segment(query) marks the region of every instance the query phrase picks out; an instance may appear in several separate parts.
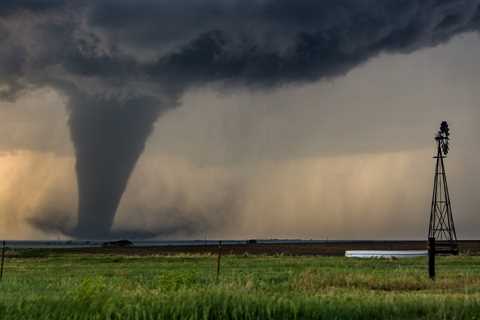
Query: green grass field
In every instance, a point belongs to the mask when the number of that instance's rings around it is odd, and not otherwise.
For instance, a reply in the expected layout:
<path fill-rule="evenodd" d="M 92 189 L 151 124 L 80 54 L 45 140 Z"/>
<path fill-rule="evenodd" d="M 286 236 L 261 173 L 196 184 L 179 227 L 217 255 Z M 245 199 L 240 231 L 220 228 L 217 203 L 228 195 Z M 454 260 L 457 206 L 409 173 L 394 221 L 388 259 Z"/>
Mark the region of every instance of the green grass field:
<path fill-rule="evenodd" d="M 426 275 L 426 260 L 422 258 L 406 260 L 361 260 L 336 257 L 244 256 L 223 256 L 220 280 L 216 280 L 216 257 L 183 255 L 169 256 L 142 256 L 98 255 L 29 251 L 18 252 L 6 261 L 4 278 L 0 285 L 0 319 L 264 319 L 480 319 L 480 257 L 438 257 L 437 281 L 431 282 Z"/>

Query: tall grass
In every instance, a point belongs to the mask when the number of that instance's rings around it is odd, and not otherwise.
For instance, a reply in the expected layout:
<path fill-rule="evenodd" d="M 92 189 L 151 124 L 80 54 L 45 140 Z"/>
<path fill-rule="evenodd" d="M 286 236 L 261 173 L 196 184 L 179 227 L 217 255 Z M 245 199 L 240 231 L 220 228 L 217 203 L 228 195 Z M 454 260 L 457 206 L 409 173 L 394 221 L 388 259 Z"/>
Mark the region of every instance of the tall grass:
<path fill-rule="evenodd" d="M 438 281 L 432 282 L 427 278 L 424 259 L 402 260 L 353 260 L 344 258 L 268 256 L 252 257 L 225 256 L 222 260 L 222 272 L 219 282 L 215 276 L 215 256 L 132 257 L 97 255 L 52 254 L 25 257 L 19 254 L 8 262 L 4 281 L 0 285 L 0 319 L 476 319 L 480 318 L 480 257 L 455 257 L 439 258 Z"/>

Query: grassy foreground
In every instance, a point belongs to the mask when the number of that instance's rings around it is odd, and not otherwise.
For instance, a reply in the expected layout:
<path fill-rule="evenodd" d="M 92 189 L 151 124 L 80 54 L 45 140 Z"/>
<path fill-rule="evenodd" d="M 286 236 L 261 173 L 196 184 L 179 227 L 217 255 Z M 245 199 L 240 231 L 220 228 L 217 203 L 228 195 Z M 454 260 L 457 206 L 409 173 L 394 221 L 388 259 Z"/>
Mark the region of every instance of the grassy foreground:
<path fill-rule="evenodd" d="M 240 256 L 223 256 L 220 279 L 216 281 L 216 256 L 190 256 L 186 255 L 141 257 L 135 256 L 98 255 L 46 252 L 18 252 L 7 260 L 4 278 L 0 285 L 0 319 L 372 319 L 480 319 L 480 257 L 438 257 L 438 280 L 432 283 L 426 276 L 425 259 L 395 260 L 361 260 L 338 257 Z"/>

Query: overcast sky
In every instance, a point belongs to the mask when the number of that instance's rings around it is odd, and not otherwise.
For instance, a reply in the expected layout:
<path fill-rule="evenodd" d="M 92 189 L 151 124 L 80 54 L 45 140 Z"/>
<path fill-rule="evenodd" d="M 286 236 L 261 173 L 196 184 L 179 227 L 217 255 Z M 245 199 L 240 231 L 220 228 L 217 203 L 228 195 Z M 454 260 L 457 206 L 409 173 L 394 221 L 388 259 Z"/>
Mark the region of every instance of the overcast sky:
<path fill-rule="evenodd" d="M 60 238 L 78 223 L 78 154 L 90 149 L 107 164 L 117 157 L 119 164 L 130 150 L 139 150 L 139 158 L 135 160 L 113 221 L 113 232 L 144 232 L 162 238 L 244 238 L 425 239 L 433 176 L 434 135 L 442 119 L 449 121 L 452 132 L 452 145 L 447 167 L 457 232 L 460 238 L 478 238 L 480 200 L 476 190 L 480 176 L 475 160 L 480 154 L 476 140 L 480 133 L 476 123 L 479 119 L 480 38 L 475 30 L 478 17 L 478 1 L 454 1 L 449 7 L 438 2 L 403 1 L 403 6 L 386 5 L 381 12 L 343 0 L 344 12 L 327 1 L 317 5 L 305 0 L 292 9 L 283 1 L 255 1 L 243 8 L 236 0 L 222 5 L 212 0 L 201 5 L 194 1 L 160 2 L 157 6 L 141 3 L 155 14 L 166 14 L 164 21 L 158 23 L 144 11 L 129 8 L 129 2 L 94 5 L 86 0 L 80 9 L 64 1 L 50 1 L 51 6 L 35 7 L 25 0 L 23 9 L 7 1 L 0 13 L 5 43 L 0 53 L 3 78 L 0 91 L 4 97 L 0 105 L 0 232 L 10 238 Z M 343 24 L 330 17 L 341 12 L 346 22 L 370 18 L 363 31 L 343 28 L 340 47 L 324 49 L 328 63 L 312 62 L 308 69 L 291 54 L 291 37 L 301 31 L 327 30 L 333 23 L 338 30 Z M 220 55 L 236 51 L 229 63 L 192 58 L 202 53 L 184 45 L 204 31 L 221 28 L 231 38 L 216 34 L 213 39 L 222 44 Z M 436 21 L 437 28 L 420 31 L 418 40 L 391 39 L 385 34 L 409 19 L 409 5 L 419 12 L 433 8 L 431 17 L 422 16 L 422 21 Z M 258 52 L 238 69 L 239 60 L 246 58 L 237 42 L 255 26 L 262 26 L 256 37 L 246 39 L 258 45 Z M 90 51 L 84 55 L 57 56 L 61 46 L 52 40 L 59 31 L 61 43 Z M 96 114 L 116 119 L 109 132 L 84 124 L 97 119 Z M 318 11 L 300 22 L 288 15 L 288 9 L 306 13 L 305 8 Z M 277 51 L 284 67 L 278 70 L 264 60 Z M 140 112 L 107 113 L 102 105 L 119 104 L 111 110 L 130 108 Z M 141 131 L 148 139 L 145 145 L 130 137 Z M 171 30 L 166 27 L 178 24 L 171 17 L 182 16 L 186 20 Z M 389 28 L 380 15 L 396 17 Z M 232 11 L 239 6 L 245 10 L 232 20 Z M 109 185 L 95 182 L 95 190 L 109 189 Z M 62 19 L 71 16 L 78 20 L 71 26 Z M 239 32 L 235 23 L 249 21 Z M 25 60 L 12 62 L 23 51 Z M 159 32 L 151 31 L 152 26 L 165 27 Z M 39 24 L 46 30 L 36 31 L 32 28 Z M 162 105 L 151 112 L 146 106 Z M 79 37 L 73 46 L 69 37 Z M 268 20 L 264 15 L 264 7 L 269 9 Z M 117 10 L 117 15 L 111 16 L 108 10 Z M 72 144 L 72 135 L 80 140 Z M 93 150 L 91 141 L 99 141 Z M 281 30 L 274 38 L 268 35 Z M 123 145 L 138 145 L 131 149 Z"/>

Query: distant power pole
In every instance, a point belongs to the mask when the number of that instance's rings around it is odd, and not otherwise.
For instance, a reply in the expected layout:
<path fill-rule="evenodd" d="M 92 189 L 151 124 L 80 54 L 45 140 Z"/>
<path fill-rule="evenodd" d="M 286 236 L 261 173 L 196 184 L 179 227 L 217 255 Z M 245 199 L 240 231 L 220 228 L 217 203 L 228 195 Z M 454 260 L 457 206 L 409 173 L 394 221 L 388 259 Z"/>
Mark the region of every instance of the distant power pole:
<path fill-rule="evenodd" d="M 453 220 L 452 211 L 444 161 L 449 151 L 449 138 L 450 134 L 447 122 L 443 121 L 435 138 L 437 145 L 437 151 L 435 156 L 436 162 L 433 189 L 428 237 L 430 242 L 434 240 L 433 250 L 433 254 L 458 254 L 458 246 L 456 233 Z"/>

